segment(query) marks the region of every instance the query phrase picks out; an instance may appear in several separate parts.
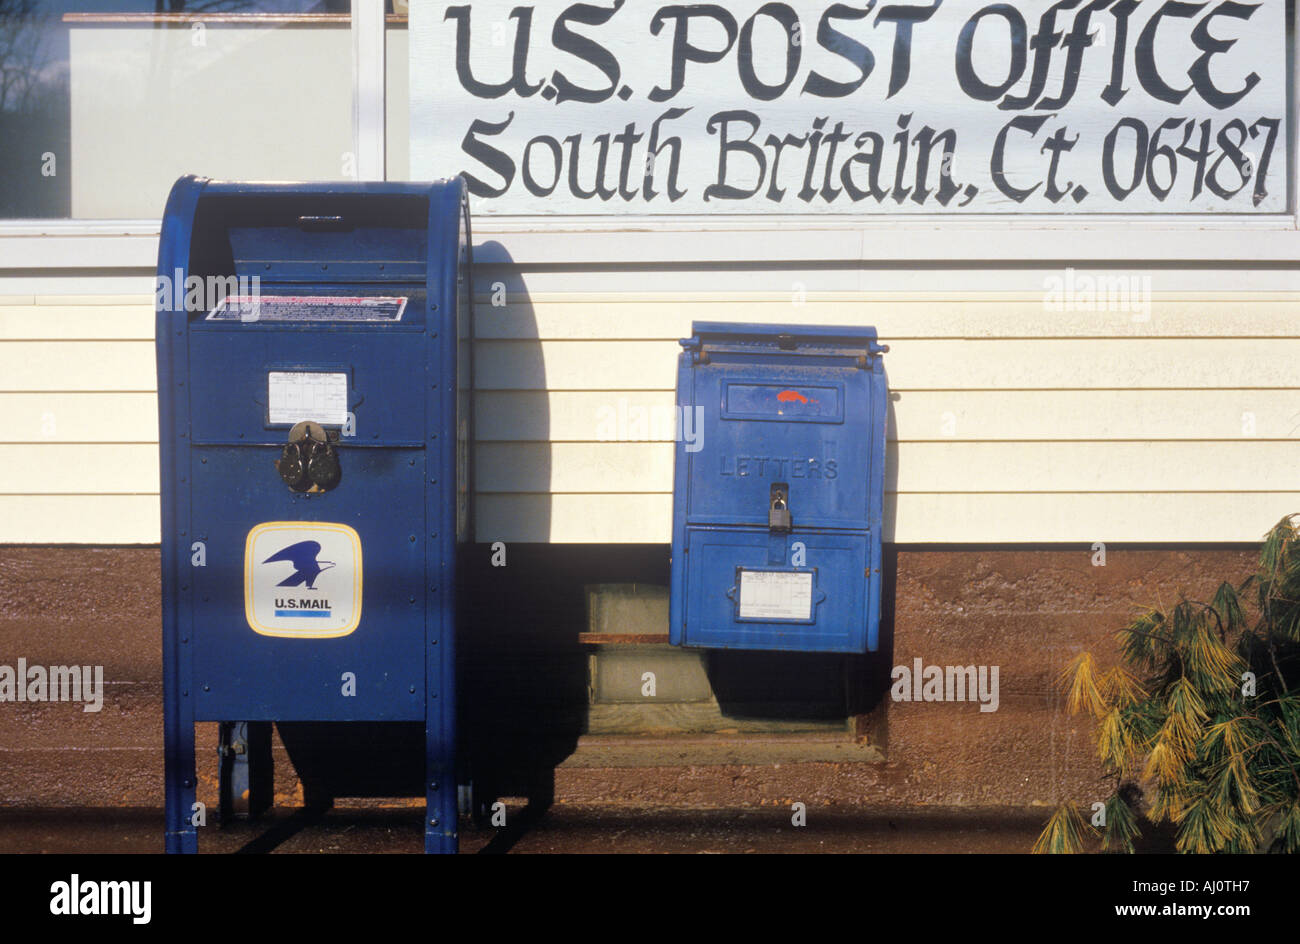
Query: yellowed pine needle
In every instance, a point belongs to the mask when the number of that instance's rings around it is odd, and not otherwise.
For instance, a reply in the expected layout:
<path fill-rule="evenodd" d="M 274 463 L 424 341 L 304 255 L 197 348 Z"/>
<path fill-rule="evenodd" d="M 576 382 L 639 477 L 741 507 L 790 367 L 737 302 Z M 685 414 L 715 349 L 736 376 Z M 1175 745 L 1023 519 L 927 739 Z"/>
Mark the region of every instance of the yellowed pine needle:
<path fill-rule="evenodd" d="M 1131 732 L 1124 723 L 1121 710 L 1117 707 L 1108 712 L 1099 725 L 1097 735 L 1098 757 L 1123 774 L 1132 766 L 1133 744 Z"/>
<path fill-rule="evenodd" d="M 1138 680 L 1120 666 L 1115 666 L 1104 675 L 1100 684 L 1101 695 L 1109 704 L 1120 707 L 1131 706 L 1148 695 Z"/>
<path fill-rule="evenodd" d="M 1144 778 L 1154 780 L 1163 785 L 1171 785 L 1179 781 L 1185 768 L 1184 758 L 1162 735 L 1148 756 L 1147 763 L 1144 769 Z"/>
<path fill-rule="evenodd" d="M 1073 714 L 1085 711 L 1100 720 L 1108 710 L 1098 685 L 1099 680 L 1096 663 L 1091 654 L 1085 651 L 1076 656 L 1062 672 L 1060 676 L 1060 684 L 1067 689 L 1067 710 Z"/>

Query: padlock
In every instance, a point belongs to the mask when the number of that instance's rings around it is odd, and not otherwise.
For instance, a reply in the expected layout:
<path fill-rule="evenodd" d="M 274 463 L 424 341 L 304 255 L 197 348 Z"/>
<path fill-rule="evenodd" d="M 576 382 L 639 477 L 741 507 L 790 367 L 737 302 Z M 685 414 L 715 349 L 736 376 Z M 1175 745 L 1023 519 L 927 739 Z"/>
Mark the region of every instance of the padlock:
<path fill-rule="evenodd" d="M 313 484 L 320 489 L 326 491 L 332 489 L 339 483 L 341 476 L 341 468 L 336 451 L 332 443 L 312 441 L 310 448 L 310 454 L 307 465 L 307 474 Z"/>
<path fill-rule="evenodd" d="M 289 442 L 284 445 L 280 459 L 275 463 L 278 473 L 287 486 L 295 491 L 306 491 L 310 486 L 307 469 L 306 457 L 303 452 L 303 442 Z"/>
<path fill-rule="evenodd" d="M 786 533 L 792 529 L 792 519 L 788 502 L 788 483 L 773 483 L 770 488 L 769 521 L 769 530 Z"/>
<path fill-rule="evenodd" d="M 334 444 L 324 429 L 317 423 L 306 421 L 297 424 L 290 430 L 289 440 L 283 448 L 281 457 L 275 464 L 281 478 L 292 490 L 300 492 L 324 492 L 336 487 L 341 479 L 341 465 Z"/>

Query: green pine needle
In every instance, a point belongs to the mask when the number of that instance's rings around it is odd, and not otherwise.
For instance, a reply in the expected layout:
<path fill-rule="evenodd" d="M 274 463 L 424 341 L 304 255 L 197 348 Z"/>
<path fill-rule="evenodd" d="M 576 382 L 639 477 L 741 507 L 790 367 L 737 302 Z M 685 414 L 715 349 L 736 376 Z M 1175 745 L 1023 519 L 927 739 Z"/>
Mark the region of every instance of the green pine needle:
<path fill-rule="evenodd" d="M 1107 851 L 1121 851 L 1130 853 L 1134 851 L 1134 842 L 1140 835 L 1136 814 L 1117 791 L 1105 803 L 1106 824 L 1102 834 L 1102 848 Z"/>
<path fill-rule="evenodd" d="M 1032 850 L 1033 854 L 1072 854 L 1084 851 L 1084 837 L 1096 838 L 1096 830 L 1084 820 L 1077 807 L 1069 802 L 1058 807 L 1051 816 L 1045 829 L 1036 842 Z"/>

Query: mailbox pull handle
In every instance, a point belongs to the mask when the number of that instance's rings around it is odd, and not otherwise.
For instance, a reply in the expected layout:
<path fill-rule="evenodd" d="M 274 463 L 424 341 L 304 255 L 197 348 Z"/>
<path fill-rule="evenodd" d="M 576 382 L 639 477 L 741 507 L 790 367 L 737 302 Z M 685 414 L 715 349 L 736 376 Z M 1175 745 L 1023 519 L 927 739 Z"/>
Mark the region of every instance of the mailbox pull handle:
<path fill-rule="evenodd" d="M 305 231 L 346 231 L 353 228 L 342 215 L 299 215 L 297 219 L 299 227 Z"/>
<path fill-rule="evenodd" d="M 788 500 L 788 483 L 778 483 L 770 485 L 769 504 L 769 530 L 776 532 L 788 532 L 792 530 L 792 520 Z"/>

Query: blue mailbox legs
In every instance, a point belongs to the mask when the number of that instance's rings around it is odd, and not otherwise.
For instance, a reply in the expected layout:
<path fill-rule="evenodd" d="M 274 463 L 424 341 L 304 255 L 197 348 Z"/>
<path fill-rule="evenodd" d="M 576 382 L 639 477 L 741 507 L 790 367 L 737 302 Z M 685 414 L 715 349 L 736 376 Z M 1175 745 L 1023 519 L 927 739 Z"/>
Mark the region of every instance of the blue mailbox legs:
<path fill-rule="evenodd" d="M 220 722 L 219 727 L 219 821 L 223 824 L 230 822 L 241 813 L 254 820 L 273 806 L 273 760 L 271 748 L 271 722 L 242 721 L 238 722 Z"/>
<path fill-rule="evenodd" d="M 193 719 L 180 723 L 179 712 L 169 712 L 165 740 L 165 852 L 169 854 L 196 854 L 199 824 L 206 822 L 207 810 L 201 812 L 196 803 L 195 746 Z M 446 721 L 439 712 L 432 712 L 426 726 L 426 774 L 427 778 L 424 851 L 429 854 L 456 854 L 458 850 L 458 788 L 453 754 L 448 749 L 445 733 Z M 223 814 L 226 806 L 224 794 L 242 795 L 245 788 L 249 789 L 250 811 L 255 812 L 259 806 L 269 806 L 270 797 L 264 792 L 259 795 L 256 750 L 250 760 L 236 758 L 222 774 Z M 223 727 L 244 727 L 222 722 Z"/>
<path fill-rule="evenodd" d="M 425 852 L 431 854 L 455 854 L 458 850 L 458 811 L 457 726 L 455 692 L 455 589 L 456 555 L 454 549 L 440 559 L 436 571 L 430 562 L 428 605 L 426 627 L 425 718 L 426 784 Z M 455 529 L 455 510 L 439 504 L 431 495 L 425 511 L 442 528 Z"/>
<path fill-rule="evenodd" d="M 165 852 L 170 853 L 197 853 L 197 831 L 195 815 L 196 786 L 194 725 L 192 710 L 187 711 L 189 698 L 178 690 L 174 676 L 174 666 L 169 663 L 165 685 L 167 706 L 165 714 Z"/>
<path fill-rule="evenodd" d="M 431 854 L 454 854 L 458 851 L 457 812 L 457 783 L 454 769 L 448 769 L 440 743 L 442 739 L 437 729 L 426 728 L 426 740 L 428 752 L 426 760 L 427 781 L 425 831 L 425 852 Z"/>

